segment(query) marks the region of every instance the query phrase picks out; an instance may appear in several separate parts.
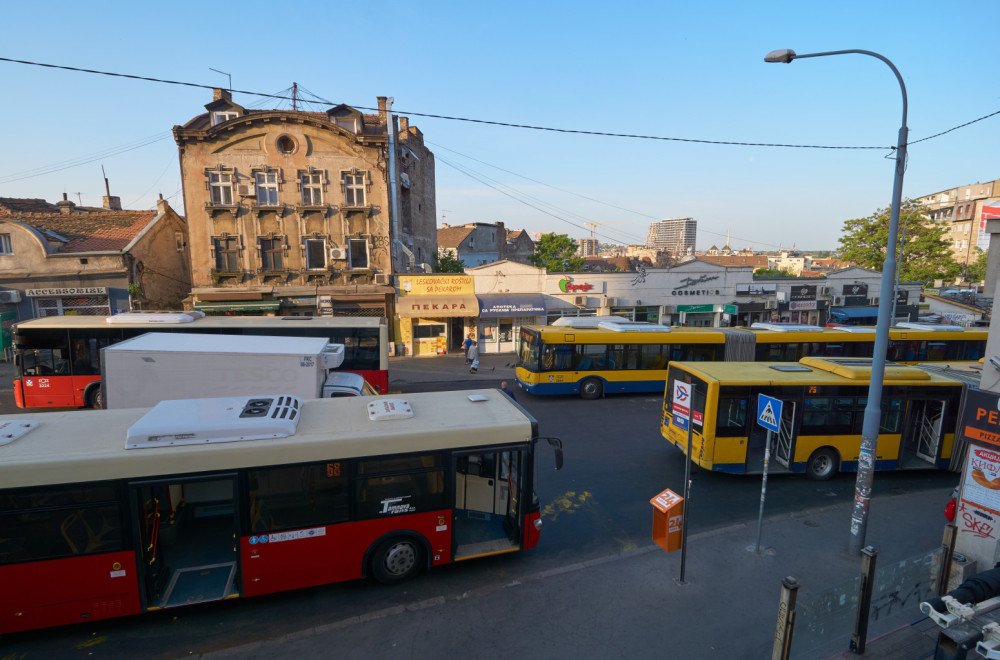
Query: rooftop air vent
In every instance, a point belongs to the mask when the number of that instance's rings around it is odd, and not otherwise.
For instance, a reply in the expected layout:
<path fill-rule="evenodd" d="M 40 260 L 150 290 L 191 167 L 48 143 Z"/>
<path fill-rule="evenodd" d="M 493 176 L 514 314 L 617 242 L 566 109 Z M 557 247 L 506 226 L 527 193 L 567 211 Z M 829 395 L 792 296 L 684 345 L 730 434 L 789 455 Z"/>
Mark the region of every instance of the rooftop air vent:
<path fill-rule="evenodd" d="M 107 324 L 172 324 L 189 323 L 205 316 L 204 312 L 195 311 L 183 312 L 185 313 L 169 312 L 124 312 L 110 316 L 105 319 Z"/>
<path fill-rule="evenodd" d="M 301 406 L 300 398 L 289 395 L 262 395 L 205 399 L 171 400 L 161 401 L 134 424 L 127 432 L 126 449 L 179 445 L 202 444 L 287 437 L 295 433 Z"/>
<path fill-rule="evenodd" d="M 601 321 L 596 325 L 600 329 L 615 332 L 670 332 L 670 327 L 657 324 L 641 322 L 613 322 Z"/>

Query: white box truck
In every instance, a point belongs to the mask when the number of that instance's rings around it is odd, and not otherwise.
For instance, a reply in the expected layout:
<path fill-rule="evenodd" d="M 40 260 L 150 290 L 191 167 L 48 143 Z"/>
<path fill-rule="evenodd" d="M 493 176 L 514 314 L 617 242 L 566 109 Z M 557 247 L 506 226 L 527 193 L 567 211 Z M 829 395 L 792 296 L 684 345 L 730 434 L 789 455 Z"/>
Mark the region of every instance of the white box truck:
<path fill-rule="evenodd" d="M 111 409 L 150 407 L 164 400 L 253 395 L 277 391 L 307 399 L 368 394 L 361 375 L 329 371 L 343 364 L 344 345 L 329 343 L 326 338 L 257 336 L 151 332 L 103 348 L 101 352 L 102 394 L 104 407 Z"/>

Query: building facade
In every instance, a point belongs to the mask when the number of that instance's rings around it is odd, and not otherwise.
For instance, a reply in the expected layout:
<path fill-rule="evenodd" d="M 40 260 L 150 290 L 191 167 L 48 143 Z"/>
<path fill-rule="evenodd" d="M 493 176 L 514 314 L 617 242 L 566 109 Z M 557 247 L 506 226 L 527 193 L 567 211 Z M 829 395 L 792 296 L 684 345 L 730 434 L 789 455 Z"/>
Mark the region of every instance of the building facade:
<path fill-rule="evenodd" d="M 58 315 L 108 315 L 132 309 L 166 310 L 179 308 L 191 289 L 187 225 L 165 200 L 160 199 L 155 211 L 122 210 L 117 197 L 106 197 L 103 208 L 78 206 L 65 198 L 54 205 L 40 199 L 0 198 L 0 311 L 13 312 L 17 320 Z"/>
<path fill-rule="evenodd" d="M 397 131 L 391 127 L 386 97 L 378 97 L 378 114 L 365 114 L 343 104 L 322 112 L 246 109 L 234 102 L 226 90 L 218 90 L 204 112 L 173 131 L 179 151 L 185 204 L 190 230 L 192 307 L 209 312 L 278 313 L 297 315 L 329 314 L 392 315 L 392 274 L 425 270 L 435 251 L 435 161 L 419 130 L 401 116 Z"/>
<path fill-rule="evenodd" d="M 650 224 L 646 244 L 649 247 L 668 251 L 674 256 L 684 255 L 695 250 L 697 221 L 692 218 L 669 218 Z"/>
<path fill-rule="evenodd" d="M 534 243 L 524 230 L 508 231 L 502 222 L 492 223 L 477 223 L 454 226 L 445 223 L 437 229 L 437 248 L 440 255 L 448 255 L 463 262 L 466 267 L 473 267 L 505 260 L 527 263 L 534 251 Z"/>
<path fill-rule="evenodd" d="M 926 215 L 932 219 L 943 221 L 949 225 L 945 239 L 950 241 L 955 261 L 965 264 L 974 263 L 978 257 L 976 247 L 986 251 L 989 247 L 989 236 L 985 226 L 988 220 L 1000 217 L 1000 179 L 982 183 L 971 184 L 948 189 L 918 198 L 918 201 L 926 208 Z"/>

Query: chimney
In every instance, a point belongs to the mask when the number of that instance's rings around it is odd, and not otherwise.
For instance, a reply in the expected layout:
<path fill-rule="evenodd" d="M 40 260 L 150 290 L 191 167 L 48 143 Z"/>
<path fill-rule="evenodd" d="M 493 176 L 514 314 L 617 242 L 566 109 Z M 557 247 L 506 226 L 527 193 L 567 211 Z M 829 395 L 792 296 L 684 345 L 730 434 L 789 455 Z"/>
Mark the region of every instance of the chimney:
<path fill-rule="evenodd" d="M 409 130 L 408 123 L 408 118 L 404 116 L 400 116 L 399 119 L 400 132 L 404 134 L 408 134 Z"/>
<path fill-rule="evenodd" d="M 68 200 L 68 194 L 64 192 L 63 195 L 63 199 L 57 203 L 61 213 L 68 214 L 72 212 L 76 205 L 72 201 Z"/>
<path fill-rule="evenodd" d="M 169 209 L 169 205 L 167 201 L 163 199 L 162 193 L 160 193 L 157 202 L 156 200 L 157 210 L 158 213 L 163 214 Z"/>
<path fill-rule="evenodd" d="M 106 190 L 106 195 L 102 197 L 103 208 L 109 210 L 118 211 L 122 210 L 120 199 L 118 196 L 111 196 L 110 193 L 109 182 L 107 177 L 104 178 Z"/>
<path fill-rule="evenodd" d="M 232 99 L 230 91 L 225 89 L 219 88 L 213 88 L 213 101 L 222 100 L 231 101 Z"/>
<path fill-rule="evenodd" d="M 387 120 L 387 96 L 378 96 L 377 99 L 379 119 L 381 124 L 386 124 Z"/>

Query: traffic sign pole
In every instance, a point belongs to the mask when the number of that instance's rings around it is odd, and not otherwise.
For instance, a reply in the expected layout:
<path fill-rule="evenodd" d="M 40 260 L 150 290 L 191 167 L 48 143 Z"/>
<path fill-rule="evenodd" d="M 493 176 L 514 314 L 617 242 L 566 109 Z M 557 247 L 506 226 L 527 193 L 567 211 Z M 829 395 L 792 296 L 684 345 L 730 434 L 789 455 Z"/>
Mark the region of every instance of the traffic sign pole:
<path fill-rule="evenodd" d="M 766 489 L 770 454 L 770 450 L 773 432 L 768 429 L 764 458 L 764 465 L 763 470 L 758 525 L 755 553 L 759 555 L 761 542 L 762 528 L 762 524 L 766 495 Z"/>
<path fill-rule="evenodd" d="M 766 497 L 766 488 L 772 439 L 775 432 L 779 432 L 783 406 L 782 400 L 762 394 L 758 394 L 758 406 L 757 423 L 768 430 L 765 448 L 757 536 L 755 552 L 760 555 L 760 548 L 763 516 Z"/>

